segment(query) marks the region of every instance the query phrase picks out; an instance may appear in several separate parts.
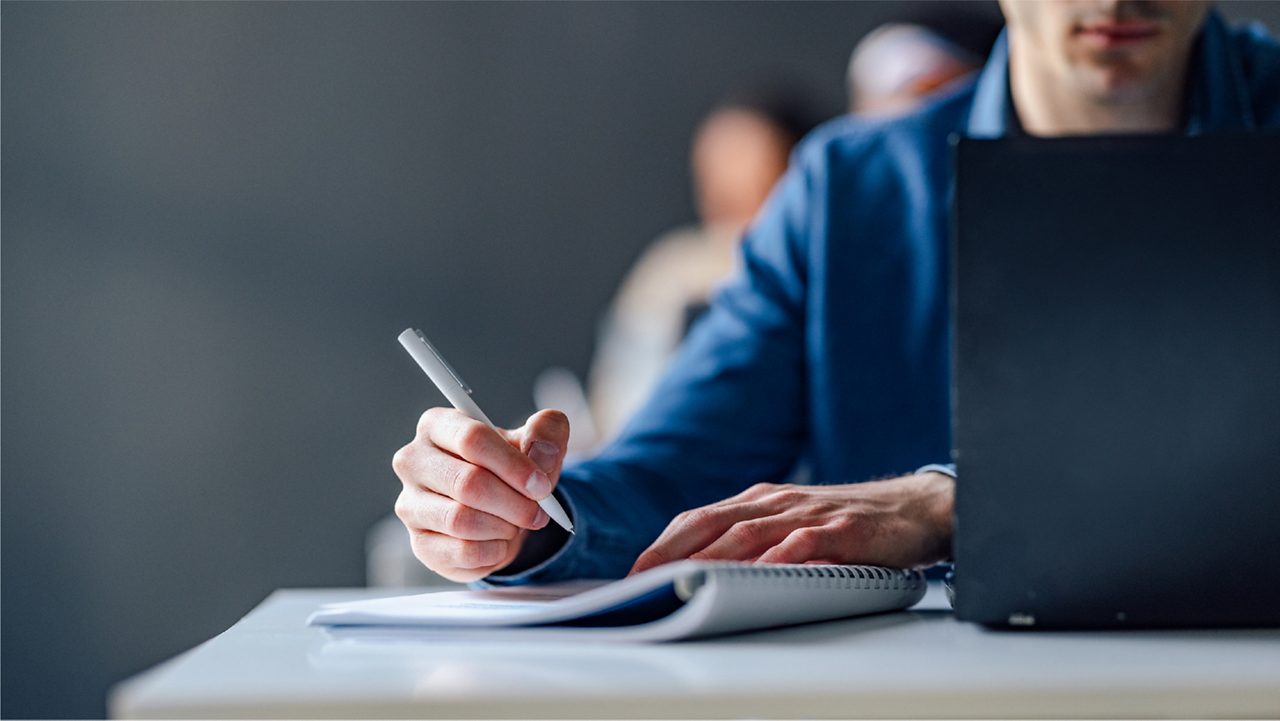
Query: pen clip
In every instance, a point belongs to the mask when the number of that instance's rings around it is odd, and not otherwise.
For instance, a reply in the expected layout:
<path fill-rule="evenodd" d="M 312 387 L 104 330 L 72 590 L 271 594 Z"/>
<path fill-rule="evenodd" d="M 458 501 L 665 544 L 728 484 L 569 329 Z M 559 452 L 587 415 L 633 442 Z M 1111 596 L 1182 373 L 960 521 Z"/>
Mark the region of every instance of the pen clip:
<path fill-rule="evenodd" d="M 422 343 L 436 359 L 449 373 L 457 383 L 460 388 L 468 395 L 473 395 L 473 391 L 463 380 L 456 371 L 434 347 L 420 330 L 415 329 L 414 332 Z"/>

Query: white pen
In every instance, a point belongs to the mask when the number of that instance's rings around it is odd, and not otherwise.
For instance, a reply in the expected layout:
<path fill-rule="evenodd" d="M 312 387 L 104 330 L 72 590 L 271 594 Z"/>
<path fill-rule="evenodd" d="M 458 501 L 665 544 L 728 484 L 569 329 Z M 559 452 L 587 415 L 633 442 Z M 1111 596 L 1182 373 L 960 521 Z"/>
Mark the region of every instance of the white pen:
<path fill-rule="evenodd" d="M 473 419 L 484 423 L 491 428 L 496 428 L 471 397 L 472 391 L 421 332 L 411 328 L 403 331 L 397 339 L 451 404 L 457 409 Z M 574 533 L 573 526 L 566 513 L 554 496 L 549 495 L 537 502 L 550 518 L 570 533 Z"/>

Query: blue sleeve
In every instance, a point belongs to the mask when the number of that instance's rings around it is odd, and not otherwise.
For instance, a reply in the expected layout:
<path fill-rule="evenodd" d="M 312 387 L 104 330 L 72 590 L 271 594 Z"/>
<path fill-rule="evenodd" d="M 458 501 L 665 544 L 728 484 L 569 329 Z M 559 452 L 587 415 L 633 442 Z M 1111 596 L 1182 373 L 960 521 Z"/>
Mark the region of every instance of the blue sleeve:
<path fill-rule="evenodd" d="M 593 459 L 565 468 L 557 490 L 573 516 L 576 533 L 552 558 L 520 574 L 485 579 L 498 585 L 571 579 L 622 577 L 677 513 L 729 497 L 756 483 L 784 481 L 796 465 L 807 436 L 804 318 L 808 232 L 815 181 L 798 156 L 743 240 L 740 269 L 718 292 L 707 315 L 693 329 L 650 398 L 613 443 Z"/>

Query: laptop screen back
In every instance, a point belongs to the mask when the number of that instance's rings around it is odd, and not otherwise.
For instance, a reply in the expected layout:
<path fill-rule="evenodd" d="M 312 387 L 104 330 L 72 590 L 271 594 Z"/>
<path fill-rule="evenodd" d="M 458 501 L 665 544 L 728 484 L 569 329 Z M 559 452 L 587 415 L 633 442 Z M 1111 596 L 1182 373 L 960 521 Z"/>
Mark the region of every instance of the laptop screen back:
<path fill-rule="evenodd" d="M 1280 623 L 1280 136 L 961 140 L 958 144 L 954 226 L 955 434 L 958 473 L 956 546 L 958 615 L 987 624 L 1070 626 L 1258 625 Z"/>

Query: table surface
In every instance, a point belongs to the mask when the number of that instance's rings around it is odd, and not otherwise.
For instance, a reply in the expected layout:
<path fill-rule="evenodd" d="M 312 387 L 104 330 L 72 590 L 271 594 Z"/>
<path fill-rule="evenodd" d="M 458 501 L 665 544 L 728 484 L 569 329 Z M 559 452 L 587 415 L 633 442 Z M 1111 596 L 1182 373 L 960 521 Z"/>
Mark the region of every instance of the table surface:
<path fill-rule="evenodd" d="M 994 631 L 954 620 L 939 589 L 933 586 L 923 602 L 910 611 L 691 642 L 659 644 L 620 644 L 576 641 L 530 642 L 455 639 L 354 639 L 304 625 L 305 618 L 321 603 L 393 594 L 384 589 L 280 590 L 221 635 L 113 689 L 111 716 L 127 718 L 257 717 L 362 718 L 446 717 L 450 718 L 729 717 L 1163 717 L 1280 716 L 1280 630 L 1123 631 L 1099 632 Z"/>

